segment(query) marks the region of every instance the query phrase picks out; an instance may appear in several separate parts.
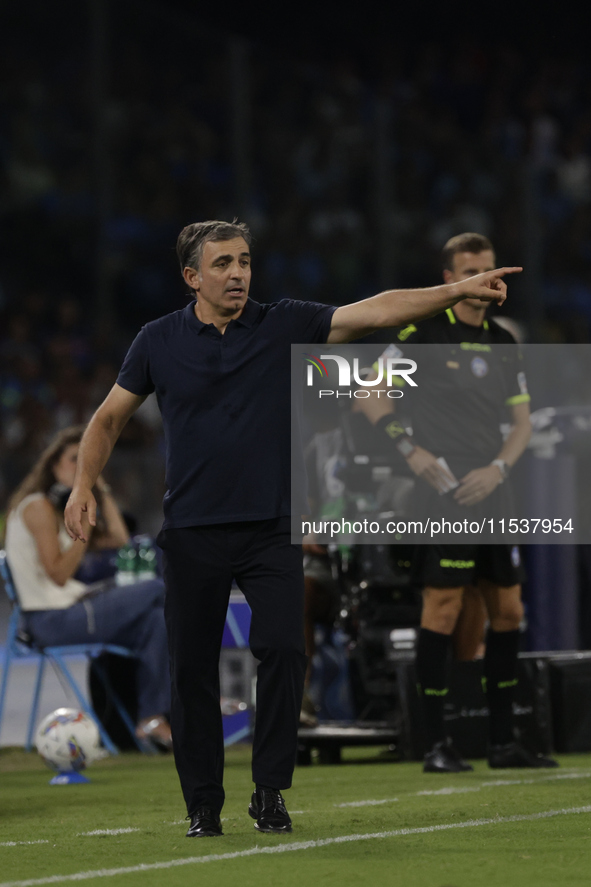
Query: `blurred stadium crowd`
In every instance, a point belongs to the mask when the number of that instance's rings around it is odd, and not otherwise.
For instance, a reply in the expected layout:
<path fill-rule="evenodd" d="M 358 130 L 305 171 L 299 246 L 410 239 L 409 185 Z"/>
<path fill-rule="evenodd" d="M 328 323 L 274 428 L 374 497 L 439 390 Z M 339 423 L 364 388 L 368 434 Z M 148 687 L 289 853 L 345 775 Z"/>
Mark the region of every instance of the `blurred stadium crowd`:
<path fill-rule="evenodd" d="M 516 282 L 510 313 L 528 327 L 530 306 L 538 305 L 538 323 L 529 333 L 542 341 L 589 341 L 591 318 L 591 85 L 588 59 L 556 57 L 469 41 L 455 51 L 433 43 L 396 47 L 367 71 L 350 58 L 324 61 L 301 56 L 288 64 L 279 50 L 192 28 L 179 14 L 148 4 L 140 17 L 136 2 L 112 4 L 107 48 L 102 59 L 93 45 L 85 6 L 70 4 L 67 34 L 55 29 L 47 41 L 42 16 L 28 28 L 26 41 L 12 39 L 9 28 L 0 36 L 0 296 L 0 508 L 45 441 L 60 427 L 87 420 L 112 384 L 128 344 L 143 322 L 186 304 L 173 250 L 177 233 L 189 220 L 244 217 L 255 232 L 254 299 L 267 302 L 287 297 L 341 303 L 371 295 L 383 287 L 438 283 L 440 246 L 453 234 L 470 229 L 491 236 L 503 264 L 534 264 L 536 290 L 528 295 L 525 281 Z M 149 407 L 129 425 L 119 450 L 159 462 L 159 422 Z M 107 60 L 107 100 L 96 99 L 97 68 Z M 103 289 L 96 287 L 97 261 L 102 269 Z"/>

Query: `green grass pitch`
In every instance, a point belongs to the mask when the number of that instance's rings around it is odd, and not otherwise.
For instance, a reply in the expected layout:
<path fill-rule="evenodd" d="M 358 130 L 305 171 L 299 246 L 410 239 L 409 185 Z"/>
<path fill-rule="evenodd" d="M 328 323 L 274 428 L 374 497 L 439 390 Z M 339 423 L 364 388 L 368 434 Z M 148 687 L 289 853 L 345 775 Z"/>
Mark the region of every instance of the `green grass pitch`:
<path fill-rule="evenodd" d="M 297 768 L 293 788 L 284 794 L 295 825 L 291 836 L 258 835 L 246 811 L 251 790 L 249 746 L 229 748 L 226 761 L 226 804 L 222 814 L 225 836 L 217 839 L 186 839 L 183 805 L 172 758 L 128 754 L 99 761 L 89 771 L 90 785 L 50 787 L 50 773 L 36 755 L 5 748 L 0 754 L 0 885 L 85 882 L 106 887 L 176 887 L 202 884 L 238 887 L 384 884 L 411 887 L 514 887 L 591 884 L 591 756 L 562 756 L 560 771 L 491 771 L 484 762 L 476 762 L 474 773 L 454 775 L 423 774 L 419 764 L 387 762 L 375 749 L 349 750 L 342 765 Z M 94 831 L 130 829 L 118 834 L 87 834 Z"/>

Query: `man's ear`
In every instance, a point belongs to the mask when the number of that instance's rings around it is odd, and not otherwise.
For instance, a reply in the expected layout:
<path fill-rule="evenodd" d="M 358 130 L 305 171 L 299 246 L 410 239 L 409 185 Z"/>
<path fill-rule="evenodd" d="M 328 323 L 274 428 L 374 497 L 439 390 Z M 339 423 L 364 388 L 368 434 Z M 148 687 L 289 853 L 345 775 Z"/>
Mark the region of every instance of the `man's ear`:
<path fill-rule="evenodd" d="M 443 271 L 443 275 L 444 283 L 447 284 L 454 282 L 453 280 L 453 276 L 452 272 L 448 269 L 444 269 Z"/>
<path fill-rule="evenodd" d="M 183 269 L 183 277 L 188 286 L 193 290 L 197 292 L 199 289 L 199 275 L 197 270 L 188 266 Z"/>

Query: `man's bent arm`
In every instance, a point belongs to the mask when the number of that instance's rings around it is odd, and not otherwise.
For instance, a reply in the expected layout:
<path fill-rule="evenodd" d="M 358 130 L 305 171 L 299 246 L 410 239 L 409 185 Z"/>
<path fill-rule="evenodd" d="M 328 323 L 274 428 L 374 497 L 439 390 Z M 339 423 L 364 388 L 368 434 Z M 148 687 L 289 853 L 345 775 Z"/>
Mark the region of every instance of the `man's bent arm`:
<path fill-rule="evenodd" d="M 333 344 L 343 343 L 367 335 L 378 329 L 400 326 L 436 315 L 466 298 L 478 298 L 485 302 L 494 301 L 501 303 L 505 300 L 507 287 L 502 278 L 507 274 L 518 273 L 523 269 L 519 267 L 505 267 L 480 274 L 462 281 L 416 290 L 396 290 L 386 291 L 365 300 L 337 308 L 333 315 L 328 343 Z"/>
<path fill-rule="evenodd" d="M 145 400 L 145 396 L 136 395 L 115 384 L 102 404 L 94 414 L 82 438 L 77 459 L 77 468 L 74 486 L 66 507 L 64 515 L 66 529 L 72 538 L 87 541 L 82 522 L 82 514 L 86 513 L 91 526 L 96 526 L 96 503 L 92 489 L 109 457 L 122 430 L 131 416 Z"/>
<path fill-rule="evenodd" d="M 529 402 L 517 404 L 512 407 L 512 416 L 513 420 L 511 430 L 501 449 L 496 458 L 504 461 L 511 467 L 517 462 L 527 447 L 530 439 L 532 431 L 530 417 Z"/>
<path fill-rule="evenodd" d="M 492 463 L 481 468 L 474 469 L 461 479 L 460 486 L 453 495 L 459 505 L 471 506 L 487 498 L 504 478 L 504 474 L 498 465 Z M 529 402 L 517 404 L 512 407 L 513 419 L 513 427 L 496 458 L 505 461 L 511 468 L 520 457 L 528 445 L 531 434 L 531 425 L 529 415 Z"/>

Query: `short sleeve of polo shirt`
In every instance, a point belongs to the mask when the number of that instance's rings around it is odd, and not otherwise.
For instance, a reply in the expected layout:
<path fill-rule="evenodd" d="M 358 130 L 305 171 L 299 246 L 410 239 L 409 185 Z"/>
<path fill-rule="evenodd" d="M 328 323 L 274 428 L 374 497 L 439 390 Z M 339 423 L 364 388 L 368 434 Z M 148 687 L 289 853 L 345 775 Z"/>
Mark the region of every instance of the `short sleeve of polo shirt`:
<path fill-rule="evenodd" d="M 150 366 L 147 330 L 143 327 L 130 346 L 116 381 L 118 385 L 136 395 L 143 396 L 151 394 L 155 389 L 150 372 Z"/>
<path fill-rule="evenodd" d="M 290 300 L 286 300 L 277 304 L 283 305 L 290 311 L 291 337 L 293 344 L 302 343 L 326 343 L 331 329 L 332 317 L 336 309 L 336 306 L 313 302 Z"/>

